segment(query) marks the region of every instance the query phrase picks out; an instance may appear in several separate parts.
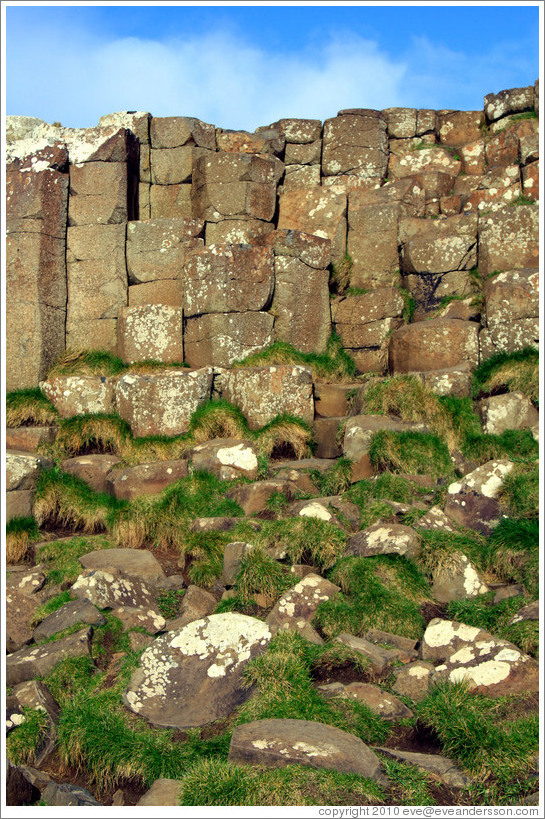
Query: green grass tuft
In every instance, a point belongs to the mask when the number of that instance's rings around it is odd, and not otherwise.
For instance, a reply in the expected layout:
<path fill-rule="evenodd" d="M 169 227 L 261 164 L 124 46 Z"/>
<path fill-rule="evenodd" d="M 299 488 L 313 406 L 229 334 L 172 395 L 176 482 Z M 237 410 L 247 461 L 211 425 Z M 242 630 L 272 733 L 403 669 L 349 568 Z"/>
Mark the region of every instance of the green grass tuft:
<path fill-rule="evenodd" d="M 519 391 L 526 395 L 537 407 L 539 399 L 539 353 L 534 347 L 527 347 L 521 350 L 510 353 L 501 352 L 495 354 L 480 364 L 475 370 L 472 377 L 472 396 L 476 398 L 486 395 L 509 391 Z"/>
<path fill-rule="evenodd" d="M 58 413 L 55 407 L 38 388 L 30 388 L 6 393 L 6 427 L 13 427 L 51 425 L 57 423 L 59 419 Z"/>
<path fill-rule="evenodd" d="M 516 464 L 511 471 L 505 477 L 499 493 L 500 505 L 507 516 L 518 518 L 536 518 L 539 514 L 539 467 L 536 461 L 529 464 L 525 463 Z"/>
<path fill-rule="evenodd" d="M 315 567 L 320 571 L 329 568 L 338 560 L 345 550 L 346 534 L 336 526 L 331 524 L 326 521 L 301 517 L 295 517 L 272 521 L 264 521 L 260 531 L 252 534 L 252 541 L 255 545 L 259 545 L 264 549 L 275 547 L 286 552 L 287 557 L 291 563 L 306 563 Z"/>
<path fill-rule="evenodd" d="M 311 470 L 310 476 L 314 484 L 322 496 L 326 496 L 336 495 L 345 491 L 350 487 L 352 462 L 347 458 L 341 457 L 336 460 L 333 466 L 324 471 L 315 470 Z"/>
<path fill-rule="evenodd" d="M 428 474 L 434 477 L 449 477 L 454 475 L 455 470 L 446 444 L 439 436 L 428 433 L 422 433 L 410 431 L 404 432 L 394 432 L 387 430 L 380 430 L 373 435 L 369 450 L 369 458 L 375 470 L 379 471 L 388 470 L 393 472 L 415 474 Z"/>
<path fill-rule="evenodd" d="M 305 353 L 299 351 L 287 342 L 276 341 L 267 349 L 253 354 L 242 360 L 233 363 L 232 367 L 251 366 L 267 366 L 277 364 L 297 364 L 309 367 L 312 371 L 314 380 L 319 380 L 325 382 L 344 382 L 354 380 L 356 373 L 356 364 L 344 349 L 340 337 L 333 333 L 328 341 L 325 354 Z"/>
<path fill-rule="evenodd" d="M 6 751 L 8 759 L 15 765 L 33 765 L 35 753 L 48 730 L 48 716 L 43 710 L 23 708 L 24 722 L 12 729 L 6 740 Z"/>
<path fill-rule="evenodd" d="M 6 523 L 6 560 L 7 564 L 15 564 L 23 562 L 29 557 L 32 543 L 38 540 L 40 536 L 38 525 L 34 517 L 15 517 Z"/>

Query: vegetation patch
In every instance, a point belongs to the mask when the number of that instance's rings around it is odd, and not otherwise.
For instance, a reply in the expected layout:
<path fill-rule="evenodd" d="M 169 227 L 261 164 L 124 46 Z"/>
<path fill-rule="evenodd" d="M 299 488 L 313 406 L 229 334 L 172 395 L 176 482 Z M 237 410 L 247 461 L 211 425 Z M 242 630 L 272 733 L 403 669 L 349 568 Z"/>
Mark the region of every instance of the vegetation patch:
<path fill-rule="evenodd" d="M 510 353 L 501 352 L 495 354 L 479 365 L 474 372 L 472 378 L 472 397 L 477 398 L 483 396 L 516 391 L 523 392 L 537 407 L 539 400 L 539 352 L 534 348 L 529 347 Z"/>
<path fill-rule="evenodd" d="M 6 525 L 6 564 L 18 564 L 30 558 L 32 544 L 38 540 L 40 536 L 38 525 L 35 517 L 17 517 L 11 519 Z"/>
<path fill-rule="evenodd" d="M 524 651 L 536 657 L 539 646 L 538 621 L 528 621 L 524 623 L 525 629 L 518 629 L 509 625 L 509 621 L 518 610 L 528 603 L 522 595 L 514 596 L 493 604 L 494 591 L 472 599 L 455 601 L 448 604 L 446 614 L 448 618 L 488 631 L 501 639 L 505 639 L 515 643 Z"/>
<path fill-rule="evenodd" d="M 520 463 L 515 465 L 511 471 L 505 477 L 499 493 L 500 504 L 505 514 L 510 517 L 521 518 L 536 518 L 539 514 L 539 469 L 537 461 L 530 463 Z"/>
<path fill-rule="evenodd" d="M 327 343 L 326 351 L 320 354 L 300 352 L 287 342 L 276 341 L 269 348 L 249 356 L 242 360 L 233 363 L 231 367 L 252 366 L 267 366 L 277 364 L 297 364 L 309 367 L 312 371 L 313 379 L 325 382 L 345 382 L 354 380 L 356 373 L 356 364 L 343 347 L 340 337 L 332 333 Z"/>
<path fill-rule="evenodd" d="M 265 549 L 273 547 L 286 554 L 287 559 L 292 563 L 304 563 L 314 566 L 320 571 L 331 567 L 341 556 L 345 550 L 346 540 L 346 535 L 342 530 L 326 521 L 299 516 L 275 521 L 264 521 L 261 530 L 251 535 L 251 542 Z"/>
<path fill-rule="evenodd" d="M 73 583 L 83 570 L 78 558 L 94 550 L 110 548 L 114 545 L 104 537 L 96 537 L 92 539 L 75 536 L 45 543 L 38 548 L 36 554 L 37 562 L 45 564 L 44 570 L 47 585 L 55 585 L 67 582 Z M 55 609 L 46 613 L 52 613 Z"/>
<path fill-rule="evenodd" d="M 6 427 L 37 426 L 51 425 L 58 422 L 59 416 L 55 407 L 39 388 L 29 388 L 6 393 Z"/>
<path fill-rule="evenodd" d="M 34 504 L 34 514 L 40 526 L 48 525 L 56 527 L 71 528 L 75 531 L 89 533 L 104 532 L 112 525 L 117 512 L 125 506 L 125 502 L 119 501 L 107 494 L 95 492 L 82 480 L 55 467 L 41 472 L 38 480 Z"/>
<path fill-rule="evenodd" d="M 529 429 L 505 430 L 506 431 L 498 435 L 480 433 L 467 435 L 461 444 L 461 451 L 467 457 L 482 463 L 492 460 L 506 458 L 513 461 L 535 461 L 539 453 L 539 446 Z"/>
<path fill-rule="evenodd" d="M 48 731 L 49 726 L 47 714 L 42 710 L 23 707 L 24 720 L 20 725 L 16 726 L 11 730 L 6 739 L 6 749 L 7 755 L 13 765 L 32 765 L 35 758 L 35 753 Z"/>
<path fill-rule="evenodd" d="M 310 476 L 314 484 L 322 496 L 329 496 L 338 494 L 343 492 L 350 487 L 352 462 L 347 457 L 339 457 L 333 465 L 324 471 L 314 469 L 310 471 Z"/>
<path fill-rule="evenodd" d="M 319 604 L 315 619 L 326 635 L 333 637 L 344 631 L 360 636 L 371 627 L 419 640 L 424 630 L 424 621 L 421 614 L 421 604 L 429 599 L 429 585 L 415 563 L 397 555 L 381 555 L 374 557 L 349 557 L 340 561 L 329 574 L 329 579 L 341 587 L 342 592 Z"/>
<path fill-rule="evenodd" d="M 493 567 L 496 576 L 502 581 L 520 583 L 533 598 L 537 599 L 539 595 L 539 520 L 535 517 L 526 519 L 503 518 L 493 532 L 489 539 L 487 557 L 489 565 Z"/>
<path fill-rule="evenodd" d="M 300 418 L 287 414 L 277 416 L 253 434 L 260 453 L 270 458 L 287 459 L 293 458 L 301 459 L 311 454 L 313 439 L 313 434 L 311 426 Z"/>
<path fill-rule="evenodd" d="M 353 263 L 352 257 L 347 253 L 338 261 L 332 263 L 329 281 L 330 292 L 339 295 L 345 295 L 348 291 Z"/>
<path fill-rule="evenodd" d="M 235 581 L 235 585 L 238 594 L 242 600 L 246 600 L 257 594 L 264 594 L 276 601 L 282 593 L 293 586 L 293 575 L 289 575 L 289 570 L 264 552 L 261 547 L 253 547 L 242 560 Z"/>
<path fill-rule="evenodd" d="M 410 431 L 394 432 L 387 430 L 380 430 L 373 435 L 369 451 L 369 458 L 374 469 L 378 471 L 388 470 L 393 472 L 415 474 L 426 474 L 435 477 L 449 477 L 454 475 L 455 471 L 447 445 L 439 436 L 429 433 L 422 433 Z"/>

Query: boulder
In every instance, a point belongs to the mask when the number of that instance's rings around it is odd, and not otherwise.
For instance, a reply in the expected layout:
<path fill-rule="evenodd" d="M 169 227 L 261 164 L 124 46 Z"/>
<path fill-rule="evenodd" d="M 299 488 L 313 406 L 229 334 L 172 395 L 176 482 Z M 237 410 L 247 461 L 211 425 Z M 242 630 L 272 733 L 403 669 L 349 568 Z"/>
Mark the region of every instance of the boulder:
<path fill-rule="evenodd" d="M 507 460 L 498 460 L 485 463 L 455 482 L 449 485 L 445 502 L 445 512 L 449 518 L 459 525 L 475 529 L 484 534 L 490 534 L 491 530 L 499 521 L 501 514 L 497 498 L 505 477 L 513 469 L 513 463 Z"/>
<path fill-rule="evenodd" d="M 335 639 L 335 642 L 339 642 L 347 646 L 354 651 L 362 655 L 369 664 L 374 672 L 380 674 L 388 668 L 397 658 L 396 651 L 386 650 L 379 647 L 366 639 L 357 637 L 342 631 Z"/>
<path fill-rule="evenodd" d="M 430 773 L 435 778 L 437 778 L 449 788 L 467 788 L 471 783 L 471 779 L 450 759 L 438 754 L 417 753 L 408 751 L 388 748 L 377 746 L 375 749 L 386 756 L 418 768 L 426 773 Z"/>
<path fill-rule="evenodd" d="M 212 368 L 206 367 L 199 369 L 166 370 L 148 374 L 129 373 L 120 377 L 116 387 L 116 407 L 120 416 L 130 424 L 132 432 L 135 437 L 154 435 L 178 435 L 188 430 L 191 416 L 200 406 L 210 398 L 212 386 Z"/>
<path fill-rule="evenodd" d="M 381 112 L 368 109 L 353 109 L 339 112 L 338 116 L 324 121 L 323 133 L 322 171 L 325 176 L 344 174 L 352 175 L 367 180 L 379 181 L 385 177 L 388 163 L 388 146 L 386 117 Z"/>
<path fill-rule="evenodd" d="M 31 623 L 37 609 L 40 604 L 40 600 L 34 596 L 30 596 L 22 591 L 15 588 L 11 588 L 6 591 L 6 646 L 9 651 L 16 651 L 26 644 L 30 642 L 32 638 L 32 632 Z"/>
<path fill-rule="evenodd" d="M 274 295 L 271 306 L 271 312 L 275 315 L 274 336 L 275 340 L 290 343 L 299 350 L 309 353 L 325 352 L 331 332 L 331 322 L 329 296 L 329 272 L 326 266 L 318 269 L 305 263 L 302 259 L 286 254 L 277 254 L 274 261 L 275 279 Z"/>
<path fill-rule="evenodd" d="M 184 729 L 207 724 L 230 714 L 247 699 L 250 693 L 242 684 L 244 670 L 249 660 L 266 650 L 271 637 L 270 629 L 259 620 L 236 613 L 212 615 L 190 623 L 181 629 L 158 638 L 141 655 L 139 668 L 133 673 L 129 686 L 123 694 L 123 700 L 130 709 L 155 725 Z"/>
<path fill-rule="evenodd" d="M 44 684 L 34 679 L 17 685 L 13 688 L 13 695 L 17 700 L 21 707 L 35 709 L 45 713 L 47 721 L 46 729 L 40 736 L 36 747 L 33 753 L 33 765 L 40 767 L 55 751 L 57 731 L 60 709 L 58 704 Z"/>
<path fill-rule="evenodd" d="M 404 555 L 409 558 L 415 558 L 420 552 L 420 536 L 410 527 L 399 524 L 388 524 L 378 523 L 350 536 L 347 542 L 347 554 L 365 557 L 381 554 L 397 554 Z"/>
<path fill-rule="evenodd" d="M 174 307 L 163 304 L 151 304 L 121 308 L 117 324 L 117 347 L 119 355 L 125 363 L 132 363 L 149 359 L 170 364 L 181 364 L 184 358 L 183 339 L 183 310 L 179 307 Z"/>
<path fill-rule="evenodd" d="M 40 388 L 44 394 L 55 406 L 60 416 L 66 418 L 85 414 L 112 413 L 114 408 L 114 399 L 117 377 L 93 375 L 83 375 L 81 376 L 53 376 L 44 381 L 40 382 Z"/>
<path fill-rule="evenodd" d="M 538 621 L 539 619 L 539 601 L 534 601 L 522 608 L 512 616 L 507 625 L 514 625 L 521 622 L 525 622 L 529 620 Z"/>
<path fill-rule="evenodd" d="M 289 481 L 285 480 L 272 479 L 249 484 L 242 484 L 229 489 L 226 494 L 227 498 L 236 502 L 243 510 L 245 515 L 251 516 L 267 509 L 267 503 L 272 496 L 276 494 L 281 494 L 287 499 L 291 499 L 293 495 L 293 490 Z"/>
<path fill-rule="evenodd" d="M 31 454 L 23 451 L 9 450 L 6 453 L 5 491 L 36 489 L 40 471 L 49 468 L 54 464 L 44 456 Z"/>
<path fill-rule="evenodd" d="M 8 564 L 6 575 L 6 591 L 18 591 L 28 596 L 32 596 L 41 590 L 45 582 L 45 574 L 39 569 L 34 569 L 23 566 L 19 567 L 9 566 Z"/>
<path fill-rule="evenodd" d="M 399 668 L 395 668 L 393 672 L 396 681 L 392 684 L 392 690 L 401 695 L 409 698 L 415 702 L 419 702 L 426 698 L 430 690 L 434 677 L 435 669 L 432 663 L 418 660 Z"/>
<path fill-rule="evenodd" d="M 80 557 L 79 561 L 84 569 L 93 570 L 113 570 L 121 572 L 124 576 L 137 578 L 152 585 L 165 579 L 165 575 L 161 565 L 152 552 L 144 549 L 120 548 L 100 549 L 86 554 Z"/>
<path fill-rule="evenodd" d="M 180 605 L 178 615 L 175 619 L 168 621 L 165 630 L 169 632 L 176 632 L 195 620 L 199 620 L 213 613 L 217 605 L 217 600 L 211 593 L 195 585 L 190 585 L 185 592 Z"/>
<path fill-rule="evenodd" d="M 296 764 L 335 770 L 346 773 L 353 773 L 385 784 L 385 778 L 381 772 L 378 757 L 357 737 L 330 725 L 302 720 L 282 719 L 267 719 L 244 724 L 237 726 L 232 735 L 228 758 L 232 763 L 241 764 L 265 765 L 267 767 L 283 767 Z"/>
<path fill-rule="evenodd" d="M 65 604 L 50 615 L 43 619 L 33 632 L 33 638 L 35 642 L 45 640 L 60 632 L 77 624 L 88 625 L 105 625 L 106 619 L 92 603 L 86 599 L 78 599 Z"/>
<path fill-rule="evenodd" d="M 111 469 L 122 460 L 119 457 L 108 453 L 100 454 L 83 455 L 67 459 L 62 462 L 62 467 L 63 471 L 75 476 L 86 483 L 96 492 L 107 492 L 109 484 L 107 476 Z"/>
<path fill-rule="evenodd" d="M 425 514 L 414 523 L 415 528 L 420 529 L 436 531 L 443 531 L 448 533 L 452 533 L 456 531 L 451 520 L 443 511 L 439 506 L 434 506 L 428 510 Z"/>
<path fill-rule="evenodd" d="M 174 148 L 186 145 L 194 145 L 212 150 L 216 149 L 215 126 L 191 117 L 152 117 L 150 123 L 150 140 L 153 147 L 158 148 Z"/>
<path fill-rule="evenodd" d="M 35 490 L 15 490 L 10 492 L 6 492 L 6 523 L 14 518 L 25 517 L 32 517 L 35 492 Z"/>
<path fill-rule="evenodd" d="M 460 552 L 454 552 L 444 559 L 433 571 L 433 582 L 431 590 L 432 596 L 441 603 L 446 603 L 457 600 L 472 599 L 491 590 L 484 582 L 467 556 Z"/>
<path fill-rule="evenodd" d="M 331 240 L 331 251 L 333 260 L 340 260 L 346 252 L 346 229 L 347 197 L 345 191 L 334 187 L 328 188 L 317 187 L 313 188 L 286 190 L 279 198 L 279 207 L 278 228 L 299 231 Z"/>
<path fill-rule="evenodd" d="M 483 425 L 483 432 L 487 434 L 498 435 L 509 429 L 523 429 L 532 427 L 539 422 L 539 414 L 528 397 L 518 391 L 489 397 L 479 401 L 478 407 Z"/>
<path fill-rule="evenodd" d="M 510 89 L 501 91 L 497 94 L 492 93 L 485 96 L 484 101 L 484 110 L 488 121 L 495 121 L 510 114 L 534 110 L 534 86 Z"/>
<path fill-rule="evenodd" d="M 303 517 L 308 517 L 326 521 L 349 531 L 353 531 L 357 530 L 360 524 L 361 513 L 359 507 L 355 504 L 348 501 L 341 495 L 339 495 L 313 498 L 297 502 L 290 507 L 291 514 Z"/>
<path fill-rule="evenodd" d="M 387 430 L 395 432 L 406 431 L 424 431 L 424 425 L 411 422 L 405 422 L 395 417 L 386 415 L 355 415 L 346 422 L 344 430 L 343 455 L 354 462 L 358 462 L 368 453 L 373 435 L 380 430 Z"/>
<path fill-rule="evenodd" d="M 432 370 L 425 372 L 412 371 L 410 375 L 417 378 L 423 383 L 429 387 L 431 391 L 437 395 L 450 395 L 462 398 L 470 396 L 471 390 L 471 370 L 469 361 L 462 361 L 459 365 L 439 370 Z"/>
<path fill-rule="evenodd" d="M 481 130 L 485 123 L 482 111 L 442 111 L 437 113 L 437 130 L 441 144 L 452 146 L 458 146 L 476 141 L 483 136 Z"/>
<path fill-rule="evenodd" d="M 366 706 L 375 714 L 388 721 L 395 721 L 413 716 L 413 712 L 397 697 L 384 691 L 378 686 L 360 682 L 355 682 L 347 685 L 340 685 L 340 690 L 333 696 L 341 696 L 350 699 L 354 699 Z M 319 690 L 324 693 L 329 686 L 319 686 Z"/>
<path fill-rule="evenodd" d="M 85 807 L 102 806 L 88 791 L 79 786 L 66 783 L 60 784 L 51 780 L 47 785 L 42 793 L 42 798 L 46 805 L 55 807 L 58 806 L 81 806 Z"/>
<path fill-rule="evenodd" d="M 254 547 L 252 544 L 240 541 L 237 541 L 226 544 L 224 549 L 223 562 L 223 569 L 221 577 L 221 581 L 227 586 L 234 585 L 242 561 Z"/>
<path fill-rule="evenodd" d="M 329 581 L 315 574 L 308 574 L 291 589 L 285 592 L 279 599 L 271 611 L 266 621 L 273 633 L 286 629 L 299 629 L 311 620 L 320 602 L 327 600 L 340 591 L 340 588 Z"/>
<path fill-rule="evenodd" d="M 109 472 L 107 482 L 108 489 L 117 499 L 128 500 L 145 495 L 155 495 L 160 493 L 168 486 L 187 476 L 188 472 L 188 461 L 184 459 L 168 460 L 141 464 L 123 469 L 116 469 Z"/>
<path fill-rule="evenodd" d="M 109 569 L 87 569 L 76 579 L 71 588 L 72 593 L 77 597 L 87 599 L 100 609 L 126 607 L 148 609 L 158 619 L 164 620 L 160 617 L 154 595 L 149 586 L 137 576 L 127 576 L 114 566 L 110 566 Z"/>
<path fill-rule="evenodd" d="M 274 318 L 270 313 L 251 311 L 244 313 L 215 313 L 192 317 L 187 320 L 184 335 L 185 360 L 193 367 L 204 367 L 211 364 L 218 367 L 230 367 L 233 363 L 270 346 L 274 339 Z"/>
<path fill-rule="evenodd" d="M 243 477 L 253 480 L 257 477 L 258 465 L 257 448 L 251 441 L 234 439 L 215 439 L 198 445 L 189 452 L 190 466 L 191 471 L 205 471 L 213 473 L 222 480 L 228 480 Z"/>
<path fill-rule="evenodd" d="M 154 781 L 150 788 L 137 802 L 137 806 L 172 806 L 179 807 L 180 795 L 181 782 L 178 780 L 165 778 L 161 778 Z"/>
<path fill-rule="evenodd" d="M 400 222 L 399 235 L 401 243 L 401 256 L 402 268 L 405 273 L 444 273 L 457 270 L 468 270 L 476 266 L 477 258 L 477 216 L 473 214 L 463 214 L 435 220 L 405 219 Z"/>
<path fill-rule="evenodd" d="M 281 364 L 267 367 L 242 367 L 231 370 L 216 370 L 215 387 L 221 394 L 222 398 L 240 409 L 253 429 L 262 427 L 278 415 L 287 414 L 298 417 L 310 424 L 314 419 L 314 407 L 312 373 L 309 368 L 299 365 Z"/>
<path fill-rule="evenodd" d="M 457 319 L 433 319 L 428 321 L 405 325 L 395 330 L 391 337 L 389 351 L 391 372 L 397 374 L 418 371 L 428 371 L 453 367 L 467 361 L 473 366 L 477 366 L 479 354 L 479 345 L 478 341 L 479 329 L 478 324 Z"/>
<path fill-rule="evenodd" d="M 91 628 L 85 628 L 76 633 L 39 647 L 32 646 L 20 649 L 7 656 L 6 661 L 6 675 L 5 679 L 8 686 L 13 686 L 20 682 L 24 682 L 38 676 L 46 676 L 58 662 L 67 657 L 90 656 L 90 646 Z"/>
<path fill-rule="evenodd" d="M 5 430 L 5 444 L 7 450 L 16 450 L 28 452 L 36 452 L 38 448 L 41 444 L 53 444 L 58 430 L 58 426 L 34 426 L 32 427 L 7 427 Z"/>

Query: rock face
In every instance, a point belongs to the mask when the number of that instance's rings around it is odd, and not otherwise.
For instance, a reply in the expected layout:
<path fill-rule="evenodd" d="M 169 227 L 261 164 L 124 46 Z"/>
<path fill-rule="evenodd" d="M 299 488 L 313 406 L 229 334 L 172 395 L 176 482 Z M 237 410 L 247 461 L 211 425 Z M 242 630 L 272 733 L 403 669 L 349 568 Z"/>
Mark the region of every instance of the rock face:
<path fill-rule="evenodd" d="M 55 406 L 61 417 L 66 418 L 83 414 L 109 413 L 113 411 L 115 390 L 117 379 L 113 377 L 95 376 L 59 376 L 50 378 L 40 383 L 41 390 Z"/>
<path fill-rule="evenodd" d="M 299 764 L 357 774 L 381 782 L 385 782 L 377 756 L 358 738 L 351 734 L 329 725 L 301 720 L 281 719 L 272 719 L 258 721 L 237 726 L 233 732 L 228 759 L 235 763 L 260 764 L 270 767 L 282 767 L 292 764 Z"/>
<path fill-rule="evenodd" d="M 130 684 L 123 696 L 125 704 L 132 710 L 156 725 L 178 728 L 185 728 L 203 725 L 228 715 L 246 699 L 250 692 L 242 687 L 242 674 L 248 661 L 265 650 L 272 634 L 263 622 L 240 614 L 230 613 L 210 616 L 190 623 L 178 631 L 159 638 L 142 654 L 139 667 L 133 674 Z"/>
<path fill-rule="evenodd" d="M 497 498 L 505 477 L 513 469 L 513 463 L 505 460 L 487 462 L 459 480 L 449 485 L 445 502 L 445 513 L 453 520 L 460 525 L 475 529 L 484 534 L 489 534 L 492 528 L 497 524 L 501 516 Z"/>
<path fill-rule="evenodd" d="M 273 608 L 267 619 L 267 623 L 275 634 L 278 630 L 293 628 L 303 628 L 310 620 L 314 614 L 320 602 L 327 600 L 340 591 L 340 588 L 329 581 L 315 574 L 309 574 L 298 583 L 294 587 L 283 594 Z"/>
<path fill-rule="evenodd" d="M 385 524 L 377 523 L 351 536 L 347 544 L 347 553 L 364 557 L 380 554 L 398 554 L 413 558 L 420 553 L 420 540 L 417 534 L 412 528 L 398 524 Z"/>
<path fill-rule="evenodd" d="M 244 367 L 224 372 L 220 371 L 216 376 L 215 385 L 224 399 L 238 407 L 244 414 L 252 428 L 260 428 L 278 415 L 287 414 L 299 417 L 311 424 L 314 417 L 314 408 L 312 374 L 309 369 L 298 365 L 278 365 L 269 367 Z"/>

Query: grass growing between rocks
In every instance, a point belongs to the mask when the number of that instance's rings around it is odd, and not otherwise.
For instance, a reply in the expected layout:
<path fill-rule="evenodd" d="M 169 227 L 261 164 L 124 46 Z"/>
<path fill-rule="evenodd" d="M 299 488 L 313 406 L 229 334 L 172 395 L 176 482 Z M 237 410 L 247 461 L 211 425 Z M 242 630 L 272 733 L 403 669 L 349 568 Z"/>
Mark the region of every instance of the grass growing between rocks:
<path fill-rule="evenodd" d="M 73 599 L 70 590 L 65 590 L 50 598 L 38 608 L 34 614 L 31 625 L 34 627 L 40 623 L 47 617 L 69 602 Z"/>
<path fill-rule="evenodd" d="M 322 571 L 334 565 L 344 552 L 346 543 L 346 534 L 336 526 L 322 520 L 299 517 L 295 517 L 274 521 L 264 521 L 260 531 L 252 534 L 250 541 L 266 550 L 274 548 L 280 552 L 284 552 L 291 563 L 306 563 Z"/>
<path fill-rule="evenodd" d="M 283 768 L 267 768 L 260 766 L 236 765 L 223 759 L 202 759 L 181 776 L 180 806 L 272 806 L 359 805 L 372 805 L 384 803 L 383 789 L 372 781 L 357 775 L 299 765 L 290 765 Z"/>
<path fill-rule="evenodd" d="M 289 569 L 283 566 L 276 560 L 269 556 L 259 547 L 254 547 L 242 560 L 234 584 L 238 594 L 242 600 L 247 600 L 257 594 L 263 594 L 269 596 L 275 601 L 286 591 L 294 585 L 294 576 L 289 574 Z"/>
<path fill-rule="evenodd" d="M 424 622 L 421 612 L 421 605 L 429 599 L 429 586 L 424 576 L 415 564 L 403 557 L 395 555 L 381 555 L 374 557 L 350 557 L 340 560 L 329 574 L 329 579 L 341 587 L 342 592 L 319 604 L 315 619 L 326 635 L 335 636 L 344 631 L 360 637 L 370 627 L 418 640 L 424 631 Z"/>
<path fill-rule="evenodd" d="M 537 789 L 537 781 L 531 775 L 536 766 L 535 757 L 538 751 L 539 733 L 539 717 L 536 704 L 531 697 L 505 697 L 494 699 L 469 692 L 463 683 L 449 684 L 441 683 L 434 687 L 426 699 L 414 706 L 419 719 L 436 732 L 442 742 L 444 754 L 458 761 L 476 779 L 469 792 L 476 797 L 476 803 L 493 804 L 516 804 L 516 800 Z"/>
<path fill-rule="evenodd" d="M 111 548 L 113 544 L 108 541 L 106 537 L 93 537 L 92 539 L 75 536 L 58 540 L 54 540 L 39 546 L 36 552 L 36 562 L 45 564 L 44 569 L 47 585 L 55 585 L 67 582 L 73 583 L 82 571 L 82 567 L 79 561 L 80 557 L 94 550 Z M 57 607 L 48 611 L 44 615 L 51 614 Z M 47 601 L 51 605 L 56 605 L 51 601 Z"/>
<path fill-rule="evenodd" d="M 454 476 L 455 470 L 446 444 L 439 436 L 428 433 L 422 433 L 410 431 L 396 432 L 385 430 L 380 430 L 373 435 L 369 450 L 369 458 L 373 467 L 377 471 L 389 470 L 395 473 L 427 474 L 437 478 Z"/>
<path fill-rule="evenodd" d="M 51 525 L 91 534 L 105 531 L 112 526 L 116 515 L 126 504 L 105 493 L 94 492 L 85 482 L 75 476 L 63 472 L 56 468 L 41 471 L 38 480 L 34 504 L 34 514 L 39 525 Z"/>
<path fill-rule="evenodd" d="M 58 413 L 55 407 L 38 388 L 30 388 L 6 393 L 6 427 L 37 426 L 57 424 L 59 418 Z"/>
<path fill-rule="evenodd" d="M 537 621 L 527 621 L 509 626 L 509 621 L 518 610 L 528 603 L 522 595 L 514 596 L 493 604 L 494 592 L 490 592 L 473 599 L 454 601 L 448 604 L 446 612 L 446 617 L 490 632 L 500 638 L 512 642 L 525 652 L 537 658 L 539 649 L 539 630 Z"/>
<path fill-rule="evenodd" d="M 472 381 L 472 394 L 474 398 L 485 395 L 519 391 L 526 395 L 537 407 L 539 400 L 539 352 L 534 348 L 529 347 L 510 353 L 501 352 L 493 355 L 477 367 L 473 374 Z"/>
<path fill-rule="evenodd" d="M 487 557 L 489 565 L 493 567 L 495 573 L 498 578 L 507 582 L 521 583 L 534 600 L 539 597 L 539 522 L 537 518 L 523 519 L 503 518 L 493 532 L 487 543 L 488 552 Z"/>
<path fill-rule="evenodd" d="M 76 350 L 68 351 L 49 369 L 48 378 L 63 376 L 82 376 L 91 375 L 114 376 L 121 375 L 126 372 L 143 373 L 153 372 L 158 370 L 184 368 L 189 366 L 184 362 L 165 363 L 153 360 L 148 360 L 131 363 L 124 363 L 121 358 L 116 356 L 109 352 L 101 350 Z"/>
<path fill-rule="evenodd" d="M 500 505 L 504 514 L 510 517 L 528 519 L 536 518 L 539 514 L 539 466 L 535 461 L 531 464 L 516 464 L 510 473 L 506 475 L 499 493 Z"/>
<path fill-rule="evenodd" d="M 314 721 L 334 726 L 359 736 L 365 743 L 382 742 L 389 734 L 392 727 L 357 700 L 339 699 L 324 699 L 313 684 L 311 673 L 325 647 L 310 645 L 293 630 L 277 634 L 271 641 L 268 651 L 249 662 L 245 674 L 246 686 L 256 686 L 256 693 L 239 709 L 236 723 L 240 724 L 262 719 L 296 719 Z"/>
<path fill-rule="evenodd" d="M 17 517 L 11 519 L 6 525 L 6 564 L 15 564 L 23 562 L 30 557 L 32 543 L 39 539 L 39 530 L 37 522 L 34 517 Z"/>
<path fill-rule="evenodd" d="M 35 753 L 48 730 L 48 717 L 46 713 L 38 709 L 23 708 L 24 722 L 12 729 L 6 739 L 6 753 L 13 765 L 33 764 L 35 757 Z"/>
<path fill-rule="evenodd" d="M 311 479 L 321 495 L 326 496 L 335 495 L 346 491 L 350 486 L 352 462 L 347 457 L 339 457 L 333 466 L 322 472 L 316 469 L 310 471 L 310 475 Z"/>
<path fill-rule="evenodd" d="M 265 366 L 287 364 L 301 365 L 312 369 L 313 379 L 325 382 L 340 383 L 354 380 L 356 373 L 356 364 L 343 347 L 339 336 L 332 334 L 329 339 L 324 353 L 305 353 L 298 350 L 287 342 L 277 341 L 267 349 L 251 355 L 242 360 L 233 363 L 231 367 Z"/>
<path fill-rule="evenodd" d="M 506 458 L 513 461 L 531 461 L 537 459 L 539 452 L 539 447 L 529 429 L 523 430 L 507 430 L 499 435 L 486 434 L 480 433 L 467 435 L 463 441 L 461 449 L 463 455 L 477 461 L 481 464 L 491 460 Z"/>

